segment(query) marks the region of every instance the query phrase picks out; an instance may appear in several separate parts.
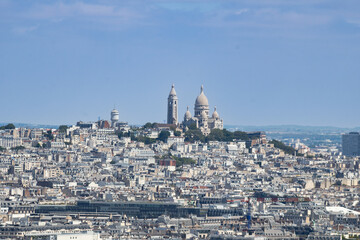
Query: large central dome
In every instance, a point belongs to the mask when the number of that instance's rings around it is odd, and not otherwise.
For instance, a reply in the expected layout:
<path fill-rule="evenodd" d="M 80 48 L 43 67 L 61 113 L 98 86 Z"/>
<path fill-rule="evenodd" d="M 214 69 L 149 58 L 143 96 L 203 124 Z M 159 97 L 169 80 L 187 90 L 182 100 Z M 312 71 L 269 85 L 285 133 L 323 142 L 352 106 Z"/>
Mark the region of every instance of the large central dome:
<path fill-rule="evenodd" d="M 208 105 L 208 100 L 203 91 L 203 86 L 201 86 L 201 91 L 200 95 L 196 98 L 195 106 L 204 106 L 204 105 L 208 106 L 209 104 Z"/>

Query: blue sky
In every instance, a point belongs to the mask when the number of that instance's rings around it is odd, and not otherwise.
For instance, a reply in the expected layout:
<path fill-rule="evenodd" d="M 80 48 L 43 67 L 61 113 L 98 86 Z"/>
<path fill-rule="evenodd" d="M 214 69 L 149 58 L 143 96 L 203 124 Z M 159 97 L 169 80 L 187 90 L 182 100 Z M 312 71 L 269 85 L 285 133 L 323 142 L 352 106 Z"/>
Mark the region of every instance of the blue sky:
<path fill-rule="evenodd" d="M 147 122 L 163 122 L 166 117 L 167 96 L 174 82 L 180 103 L 179 118 L 183 118 L 187 105 L 192 110 L 202 83 L 212 109 L 216 105 L 219 113 L 226 124 L 251 125 L 276 125 L 280 124 L 327 125 L 346 127 L 360 126 L 360 0 L 246 0 L 226 1 L 192 0 L 172 1 L 168 0 L 128 1 L 103 0 L 94 1 L 19 1 L 0 0 L 0 99 L 1 105 L 0 122 L 19 122 L 55 124 L 72 124 L 79 120 L 90 121 L 99 118 L 108 119 L 114 104 L 120 112 L 120 119 L 133 124 L 141 124 Z"/>

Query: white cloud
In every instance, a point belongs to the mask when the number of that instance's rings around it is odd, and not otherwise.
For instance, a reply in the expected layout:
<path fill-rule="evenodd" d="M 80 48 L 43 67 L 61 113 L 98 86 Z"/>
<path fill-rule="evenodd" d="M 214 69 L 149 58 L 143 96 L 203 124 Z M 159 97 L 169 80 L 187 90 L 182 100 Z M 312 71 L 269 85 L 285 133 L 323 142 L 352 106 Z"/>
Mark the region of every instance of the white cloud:
<path fill-rule="evenodd" d="M 130 9 L 123 7 L 123 8 L 110 5 L 94 4 L 90 4 L 82 2 L 78 2 L 70 4 L 65 4 L 61 2 L 50 5 L 37 5 L 30 10 L 26 15 L 29 17 L 39 19 L 61 19 L 71 17 L 111 17 L 128 19 L 133 18 L 139 18 L 140 14 Z"/>
<path fill-rule="evenodd" d="M 294 26 L 317 25 L 326 24 L 330 22 L 332 17 L 329 13 L 309 12 L 305 12 L 289 10 L 283 10 L 275 8 L 260 8 L 256 10 L 255 9 L 252 21 L 265 22 L 275 26 L 277 25 L 280 26 L 280 25 L 285 26 L 289 25 Z"/>
<path fill-rule="evenodd" d="M 245 9 L 241 9 L 235 12 L 236 15 L 241 15 L 248 12 L 250 10 L 246 8 Z"/>
<path fill-rule="evenodd" d="M 16 34 L 24 34 L 35 31 L 36 30 L 39 28 L 39 25 L 33 25 L 35 26 L 21 27 L 16 27 L 11 30 Z"/>
<path fill-rule="evenodd" d="M 347 23 L 354 25 L 357 25 L 355 26 L 360 27 L 360 19 L 350 19 L 346 21 L 348 22 Z"/>
<path fill-rule="evenodd" d="M 53 23 L 77 21 L 92 23 L 85 25 L 91 28 L 96 27 L 113 30 L 122 29 L 138 25 L 160 25 L 176 23 L 214 27 L 247 27 L 252 30 L 263 29 L 273 29 L 296 30 L 302 28 L 308 28 L 331 24 L 331 22 L 340 19 L 356 19 L 358 16 L 356 9 L 336 9 L 330 4 L 328 7 L 325 0 L 306 0 L 302 1 L 294 0 L 252 0 L 230 1 L 225 3 L 221 1 L 193 0 L 174 1 L 162 0 L 150 0 L 145 3 L 131 0 L 125 0 L 119 1 L 115 0 L 97 1 L 90 3 L 83 0 L 77 1 L 55 1 L 45 5 L 42 1 L 30 5 L 30 7 L 23 9 L 12 16 L 21 19 L 32 20 L 36 23 L 43 20 L 52 22 Z M 353 20 L 348 22 L 358 26 L 357 21 Z M 301 8 L 295 7 L 301 3 Z"/>
<path fill-rule="evenodd" d="M 218 27 L 224 27 L 228 26 L 230 27 L 239 26 L 255 28 L 257 27 L 264 28 L 284 28 L 288 29 L 310 27 L 329 24 L 337 16 L 329 12 L 313 11 L 300 11 L 270 7 L 272 8 L 246 8 L 235 11 L 227 9 L 222 9 L 214 12 L 205 19 L 204 20 L 206 25 Z"/>

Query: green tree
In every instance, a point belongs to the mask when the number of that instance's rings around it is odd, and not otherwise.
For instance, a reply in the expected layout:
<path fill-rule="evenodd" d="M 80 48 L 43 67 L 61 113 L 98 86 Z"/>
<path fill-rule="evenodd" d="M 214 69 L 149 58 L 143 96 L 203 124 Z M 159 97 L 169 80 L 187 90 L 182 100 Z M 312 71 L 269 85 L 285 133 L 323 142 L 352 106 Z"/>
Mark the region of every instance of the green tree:
<path fill-rule="evenodd" d="M 33 147 L 39 148 L 43 147 L 42 146 L 39 142 Z"/>
<path fill-rule="evenodd" d="M 193 123 L 188 126 L 189 130 L 193 130 L 197 129 L 197 127 L 195 123 Z"/>
<path fill-rule="evenodd" d="M 188 131 L 185 132 L 185 141 L 191 142 L 198 141 L 205 142 L 214 141 L 227 142 L 231 142 L 235 140 L 241 140 L 246 141 L 250 138 L 246 132 L 238 131 L 232 132 L 225 129 L 212 129 L 209 135 L 205 137 L 198 128 L 197 129 L 195 125 L 189 127 Z"/>
<path fill-rule="evenodd" d="M 181 136 L 181 132 L 179 131 L 175 131 L 174 134 L 176 136 Z"/>
<path fill-rule="evenodd" d="M 223 141 L 225 140 L 224 131 L 219 129 L 212 129 L 209 135 L 208 135 L 206 139 L 207 143 L 209 141 Z"/>
<path fill-rule="evenodd" d="M 221 130 L 223 131 L 224 139 L 223 141 L 232 142 L 234 139 L 234 133 L 229 131 L 225 129 Z"/>
<path fill-rule="evenodd" d="M 241 140 L 245 141 L 249 139 L 248 134 L 245 132 L 238 131 L 232 132 L 231 132 L 225 129 L 212 129 L 210 133 L 206 138 L 206 141 L 222 141 L 231 142 L 234 140 Z"/>
<path fill-rule="evenodd" d="M 120 139 L 124 136 L 124 132 L 120 131 L 118 132 L 117 133 L 119 139 Z"/>
<path fill-rule="evenodd" d="M 144 143 L 147 144 L 152 144 L 156 142 L 156 139 L 146 137 Z"/>
<path fill-rule="evenodd" d="M 137 137 L 135 137 L 135 135 L 132 131 L 130 134 L 131 141 L 137 141 Z"/>
<path fill-rule="evenodd" d="M 60 125 L 58 129 L 60 133 L 61 132 L 62 133 L 66 133 L 68 128 L 68 126 L 64 125 Z"/>
<path fill-rule="evenodd" d="M 51 130 L 48 130 L 47 133 L 44 134 L 44 136 L 50 140 L 53 140 L 54 138 Z"/>
<path fill-rule="evenodd" d="M 118 138 L 121 139 L 123 137 L 130 137 L 131 136 L 131 132 L 129 131 L 121 131 L 119 130 L 114 133 L 117 134 Z"/>
<path fill-rule="evenodd" d="M 0 146 L 0 152 L 7 150 L 6 149 Z"/>
<path fill-rule="evenodd" d="M 148 122 L 142 127 L 145 129 L 155 128 L 156 127 L 156 123 L 152 123 Z"/>
<path fill-rule="evenodd" d="M 274 144 L 274 147 L 282 150 L 287 154 L 295 155 L 296 151 L 293 147 L 285 145 L 283 142 L 282 142 L 274 139 L 269 142 L 270 144 Z"/>
<path fill-rule="evenodd" d="M 196 161 L 190 158 L 181 158 L 173 156 L 172 157 L 175 161 L 176 159 L 176 166 L 179 167 L 185 165 L 189 165 L 196 164 Z"/>
<path fill-rule="evenodd" d="M 13 129 L 15 129 L 15 125 L 11 123 L 8 124 L 0 127 L 0 130 Z"/>
<path fill-rule="evenodd" d="M 15 146 L 17 147 L 12 147 L 11 150 L 17 151 L 25 149 L 25 147 L 23 146 Z"/>
<path fill-rule="evenodd" d="M 189 129 L 185 134 L 185 141 L 190 142 L 200 141 L 203 142 L 205 141 L 205 137 L 202 133 L 200 129 Z"/>
<path fill-rule="evenodd" d="M 143 128 L 148 129 L 148 128 L 152 128 L 152 123 L 148 122 L 143 126 Z"/>
<path fill-rule="evenodd" d="M 164 131 L 161 131 L 158 137 L 158 140 L 165 142 L 166 142 L 166 141 L 170 135 L 170 132 L 168 131 L 162 130 Z"/>
<path fill-rule="evenodd" d="M 146 144 L 151 144 L 156 142 L 156 139 L 151 138 L 142 136 L 136 137 L 132 136 L 132 141 L 135 141 L 142 142 Z"/>
<path fill-rule="evenodd" d="M 116 133 L 118 136 L 120 140 L 122 137 L 131 137 L 131 132 L 129 131 L 117 131 Z"/>
<path fill-rule="evenodd" d="M 236 131 L 232 134 L 234 135 L 234 139 L 238 140 L 242 140 L 245 141 L 249 140 L 249 137 L 247 133 L 242 131 Z"/>

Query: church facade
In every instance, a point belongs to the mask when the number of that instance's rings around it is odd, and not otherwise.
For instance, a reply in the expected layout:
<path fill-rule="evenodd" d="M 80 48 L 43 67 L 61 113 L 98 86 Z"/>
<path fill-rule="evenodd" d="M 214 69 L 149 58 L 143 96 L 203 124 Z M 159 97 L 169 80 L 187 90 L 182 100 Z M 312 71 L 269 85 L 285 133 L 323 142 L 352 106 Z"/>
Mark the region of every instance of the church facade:
<path fill-rule="evenodd" d="M 201 91 L 199 95 L 196 99 L 194 109 L 194 116 L 192 117 L 188 106 L 185 114 L 183 122 L 180 124 L 178 124 L 178 115 L 177 111 L 178 101 L 175 90 L 174 86 L 173 84 L 168 99 L 168 124 L 176 124 L 183 128 L 185 131 L 189 126 L 194 125 L 202 131 L 202 133 L 206 135 L 210 133 L 212 129 L 223 129 L 223 121 L 220 117 L 215 106 L 213 114 L 209 117 L 209 105 L 207 97 L 205 96 L 203 86 L 201 86 Z"/>

